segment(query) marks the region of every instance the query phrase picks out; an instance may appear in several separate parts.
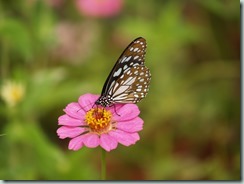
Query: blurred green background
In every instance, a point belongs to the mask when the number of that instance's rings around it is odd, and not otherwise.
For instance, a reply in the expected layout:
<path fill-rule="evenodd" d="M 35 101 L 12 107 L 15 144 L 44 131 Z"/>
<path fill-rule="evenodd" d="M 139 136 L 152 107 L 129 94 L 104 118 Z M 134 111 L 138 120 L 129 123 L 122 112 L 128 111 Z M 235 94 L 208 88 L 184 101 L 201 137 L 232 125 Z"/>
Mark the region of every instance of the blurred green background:
<path fill-rule="evenodd" d="M 1 92 L 0 111 L 0 178 L 14 180 L 99 180 L 100 170 L 100 148 L 91 149 L 85 148 L 75 152 L 67 149 L 69 140 L 60 140 L 56 134 L 58 117 L 64 113 L 63 109 L 68 103 L 77 101 L 79 96 L 86 93 L 100 94 L 103 84 L 112 67 L 123 50 L 132 40 L 140 36 L 146 38 L 148 46 L 145 64 L 151 69 L 152 79 L 148 96 L 138 104 L 141 111 L 140 115 L 144 120 L 144 128 L 140 133 L 141 140 L 131 147 L 121 146 L 107 154 L 107 178 L 111 180 L 240 180 L 240 174 L 240 2 L 231 0 L 153 0 L 149 1 L 131 0 L 92 0 L 85 6 L 85 0 L 66 1 L 62 0 L 28 0 L 18 1 L 0 1 L 0 88 Z"/>

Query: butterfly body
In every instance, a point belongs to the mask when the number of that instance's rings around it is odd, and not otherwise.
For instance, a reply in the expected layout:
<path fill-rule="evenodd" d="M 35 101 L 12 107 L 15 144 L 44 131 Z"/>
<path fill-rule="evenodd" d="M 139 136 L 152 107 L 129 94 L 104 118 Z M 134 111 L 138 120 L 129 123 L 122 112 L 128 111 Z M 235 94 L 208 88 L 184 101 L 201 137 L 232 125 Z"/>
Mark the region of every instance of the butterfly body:
<path fill-rule="evenodd" d="M 103 87 L 101 95 L 95 103 L 96 105 L 100 105 L 104 107 L 108 107 L 114 104 L 119 103 L 137 103 L 147 95 L 151 78 L 150 70 L 144 65 L 146 49 L 146 41 L 143 37 L 139 37 L 130 43 L 127 47 L 123 52 L 115 64 L 108 77 L 107 78 L 105 83 Z"/>

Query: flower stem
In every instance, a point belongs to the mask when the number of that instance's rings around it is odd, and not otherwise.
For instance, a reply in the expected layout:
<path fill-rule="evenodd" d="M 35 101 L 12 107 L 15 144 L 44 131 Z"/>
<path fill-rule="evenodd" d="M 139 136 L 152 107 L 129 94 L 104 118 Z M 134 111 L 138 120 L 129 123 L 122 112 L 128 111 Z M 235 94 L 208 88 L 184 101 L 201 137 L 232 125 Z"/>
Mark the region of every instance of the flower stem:
<path fill-rule="evenodd" d="M 102 147 L 101 150 L 101 180 L 106 180 L 106 152 Z"/>

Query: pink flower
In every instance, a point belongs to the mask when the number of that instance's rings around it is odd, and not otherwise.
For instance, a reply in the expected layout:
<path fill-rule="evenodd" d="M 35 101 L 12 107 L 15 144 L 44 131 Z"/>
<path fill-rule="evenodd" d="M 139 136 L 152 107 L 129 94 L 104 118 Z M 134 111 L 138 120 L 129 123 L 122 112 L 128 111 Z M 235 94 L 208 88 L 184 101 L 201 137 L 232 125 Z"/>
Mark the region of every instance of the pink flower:
<path fill-rule="evenodd" d="M 110 17 L 116 15 L 120 12 L 123 3 L 122 0 L 76 0 L 77 7 L 82 14 L 86 16 L 97 17 Z"/>
<path fill-rule="evenodd" d="M 71 150 L 78 150 L 84 146 L 91 148 L 94 148 L 100 145 L 104 150 L 109 151 L 115 149 L 119 143 L 126 146 L 129 146 L 136 143 L 140 138 L 137 132 L 143 129 L 143 120 L 138 116 L 140 112 L 138 108 L 135 104 L 117 104 L 113 106 L 105 108 L 98 106 L 93 105 L 99 96 L 91 94 L 86 94 L 79 97 L 78 103 L 74 102 L 68 104 L 64 110 L 65 114 L 59 117 L 58 124 L 62 126 L 56 131 L 60 139 L 71 138 L 68 148 Z"/>

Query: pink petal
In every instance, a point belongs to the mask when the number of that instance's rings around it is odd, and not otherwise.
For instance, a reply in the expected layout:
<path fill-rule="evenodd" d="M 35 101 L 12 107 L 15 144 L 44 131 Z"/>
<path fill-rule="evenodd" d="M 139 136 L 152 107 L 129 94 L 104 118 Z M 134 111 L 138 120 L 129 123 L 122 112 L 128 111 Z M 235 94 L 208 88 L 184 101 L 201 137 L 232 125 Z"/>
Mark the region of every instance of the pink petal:
<path fill-rule="evenodd" d="M 77 126 L 84 125 L 84 122 L 81 120 L 75 119 L 65 114 L 65 115 L 60 116 L 58 119 L 58 124 L 61 125 L 73 126 Z"/>
<path fill-rule="evenodd" d="M 97 134 L 93 134 L 89 133 L 90 134 L 85 134 L 83 137 L 83 142 L 85 145 L 86 146 L 90 148 L 92 148 L 96 147 L 100 144 L 100 140 L 98 135 Z"/>
<path fill-rule="evenodd" d="M 100 138 L 100 146 L 105 149 L 105 150 L 109 152 L 110 151 L 116 148 L 118 144 L 117 140 L 115 139 L 111 136 L 107 134 L 102 134 Z"/>
<path fill-rule="evenodd" d="M 69 115 L 69 116 L 74 118 L 76 119 L 83 120 L 84 118 L 85 113 L 86 113 L 81 107 L 79 104 L 80 103 L 73 102 L 69 104 L 68 104 L 64 110 L 65 113 Z"/>
<path fill-rule="evenodd" d="M 130 132 L 131 133 L 141 131 L 143 128 L 143 123 L 144 123 L 142 119 L 140 117 L 136 117 L 136 118 L 130 120 L 117 122 L 116 128 L 122 130 L 126 132 Z"/>
<path fill-rule="evenodd" d="M 87 93 L 89 94 L 85 94 L 79 97 L 78 101 L 80 105 L 85 111 L 89 111 L 95 103 L 95 102 L 99 97 L 99 95 L 95 95 L 91 94 Z"/>
<path fill-rule="evenodd" d="M 118 121 L 116 122 L 123 121 L 124 121 L 132 119 L 138 116 L 140 112 L 138 106 L 134 104 L 126 104 L 124 105 L 120 108 L 117 110 L 116 108 L 117 113 L 113 114 L 113 120 Z"/>
<path fill-rule="evenodd" d="M 58 128 L 57 133 L 60 139 L 71 138 L 73 138 L 79 135 L 84 132 L 84 128 L 79 127 L 75 127 L 61 126 L 62 127 Z"/>
<path fill-rule="evenodd" d="M 120 12 L 120 11 L 122 7 L 122 0 L 99 0 L 101 1 L 93 0 L 77 0 L 76 3 L 78 8 L 81 12 L 83 14 L 88 16 L 99 17 L 107 17 L 115 15 Z"/>
<path fill-rule="evenodd" d="M 115 104 L 109 107 L 106 107 L 106 110 L 112 111 L 111 112 L 113 115 L 116 114 L 114 115 L 118 114 L 119 109 L 125 105 L 126 104 Z"/>
<path fill-rule="evenodd" d="M 114 138 L 121 144 L 127 146 L 129 146 L 136 143 L 140 138 L 138 134 L 139 133 L 130 133 L 124 132 L 120 130 L 116 130 L 114 131 L 110 131 L 109 134 L 110 135 Z"/>
<path fill-rule="evenodd" d="M 83 147 L 83 136 L 85 135 L 82 135 L 72 139 L 71 140 L 69 143 L 68 149 L 72 150 L 76 150 L 74 151 L 78 150 Z"/>

